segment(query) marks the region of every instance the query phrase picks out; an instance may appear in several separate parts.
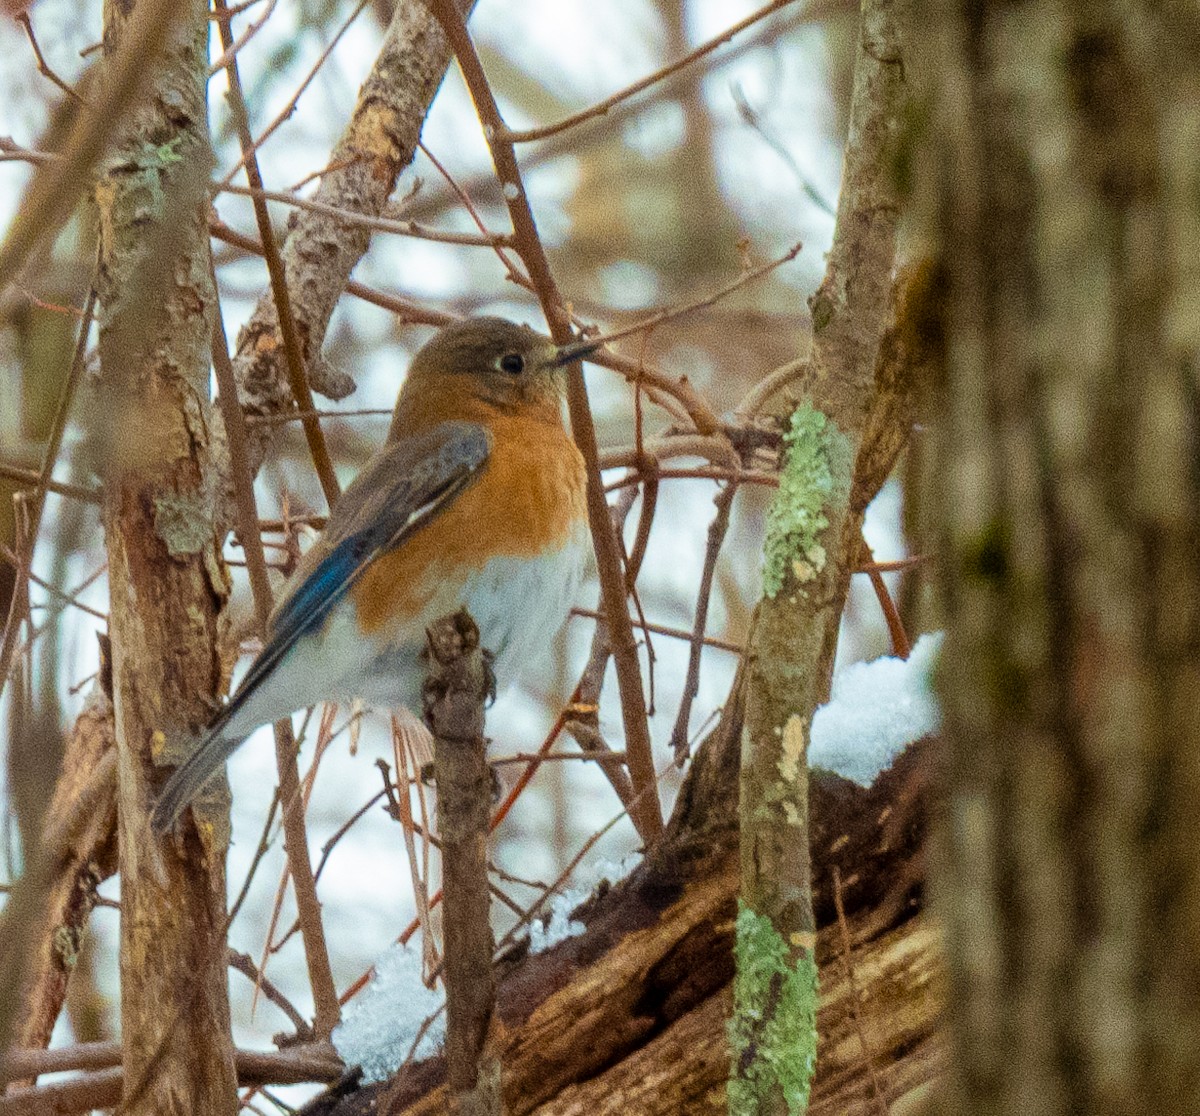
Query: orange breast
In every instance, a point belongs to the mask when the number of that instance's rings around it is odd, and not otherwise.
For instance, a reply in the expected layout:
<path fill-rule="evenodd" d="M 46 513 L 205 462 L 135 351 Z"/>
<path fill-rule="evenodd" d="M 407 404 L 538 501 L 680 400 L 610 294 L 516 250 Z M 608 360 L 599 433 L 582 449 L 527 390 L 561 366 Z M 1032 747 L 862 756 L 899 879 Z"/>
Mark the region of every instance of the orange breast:
<path fill-rule="evenodd" d="M 362 630 L 372 634 L 397 619 L 421 616 L 438 595 L 466 572 L 481 569 L 492 557 L 527 558 L 567 545 L 574 529 L 586 517 L 584 467 L 579 451 L 561 426 L 519 417 L 492 415 L 488 423 L 494 439 L 492 453 L 479 479 L 436 517 L 394 551 L 376 560 L 352 590 Z"/>

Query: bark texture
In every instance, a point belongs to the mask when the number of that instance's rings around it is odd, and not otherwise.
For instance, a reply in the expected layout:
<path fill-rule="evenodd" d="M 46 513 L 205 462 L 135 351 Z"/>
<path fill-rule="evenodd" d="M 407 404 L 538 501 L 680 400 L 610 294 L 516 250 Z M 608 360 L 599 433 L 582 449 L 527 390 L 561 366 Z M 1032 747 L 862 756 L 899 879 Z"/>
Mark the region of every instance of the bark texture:
<path fill-rule="evenodd" d="M 746 665 L 746 716 L 740 775 L 742 892 L 737 931 L 738 977 L 734 987 L 730 1113 L 784 1114 L 804 1111 L 813 1059 L 814 930 L 809 859 L 807 753 L 812 714 L 827 697 L 846 592 L 860 553 L 862 514 L 908 436 L 910 385 L 903 376 L 890 384 L 879 375 L 883 342 L 893 318 L 890 298 L 901 193 L 891 165 L 908 97 L 902 54 L 905 14 L 903 0 L 868 0 L 862 6 L 851 117 L 834 241 L 824 279 L 813 299 L 812 377 L 804 400 L 790 417 L 780 484 L 767 525 L 763 596 L 756 613 Z M 886 469 L 877 459 L 881 445 L 888 447 Z"/>
<path fill-rule="evenodd" d="M 400 0 L 347 127 L 333 149 L 314 201 L 374 217 L 382 215 L 402 171 L 412 162 L 427 111 L 450 63 L 451 52 L 443 32 L 421 0 Z M 293 216 L 281 255 L 311 389 L 336 400 L 354 391 L 354 380 L 319 360 L 328 323 L 351 273 L 369 247 L 371 230 L 307 209 Z M 292 401 L 275 303 L 269 291 L 264 294 L 238 340 L 235 365 L 241 403 L 249 414 L 278 414 L 292 407 Z M 257 471 L 275 429 L 268 423 L 252 427 L 252 468 Z M 461 0 L 460 9 L 469 13 L 473 0 Z"/>
<path fill-rule="evenodd" d="M 953 1111 L 1037 1116 L 1195 1112 L 1200 1107 L 1200 874 L 1194 850 L 1195 791 L 1200 781 L 1200 452 L 1200 307 L 1200 89 L 1196 65 L 1200 20 L 1193 5 L 944 3 L 926 67 L 940 107 L 927 160 L 933 188 L 927 213 L 940 238 L 948 283 L 946 363 L 932 513 L 949 627 L 941 674 L 947 716 L 949 801 L 938 880 L 950 947 L 955 1076 Z"/>
<path fill-rule="evenodd" d="M 189 739 L 204 726 L 225 681 L 217 652 L 221 609 L 229 589 L 213 518 L 216 471 L 210 456 L 207 401 L 214 298 L 208 262 L 206 181 L 211 164 L 205 96 L 208 32 L 206 4 L 190 0 L 143 99 L 129 116 L 94 186 L 101 245 L 98 290 L 103 311 L 99 343 L 106 416 L 103 520 L 109 565 L 113 695 L 118 763 L 118 835 L 121 882 L 121 1010 L 126 1113 L 231 1113 L 237 1109 L 225 970 L 225 887 L 223 841 L 214 836 L 223 812 L 199 813 L 160 843 L 150 834 L 147 815 L 166 763 L 178 762 Z M 105 49 L 116 51 L 138 8 L 115 0 L 105 5 Z"/>

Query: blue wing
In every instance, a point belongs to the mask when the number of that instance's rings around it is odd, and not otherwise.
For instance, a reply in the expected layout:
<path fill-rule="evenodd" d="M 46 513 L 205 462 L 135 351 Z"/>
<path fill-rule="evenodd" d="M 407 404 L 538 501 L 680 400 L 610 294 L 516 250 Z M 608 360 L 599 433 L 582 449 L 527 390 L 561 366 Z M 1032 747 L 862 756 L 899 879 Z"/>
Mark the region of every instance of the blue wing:
<path fill-rule="evenodd" d="M 152 825 L 159 834 L 169 828 L 192 797 L 241 741 L 224 738 L 223 729 L 251 695 L 266 681 L 287 653 L 306 633 L 316 630 L 376 557 L 401 545 L 405 539 L 435 516 L 460 492 L 477 479 L 490 453 L 490 438 L 484 427 L 462 422 L 445 422 L 420 435 L 399 440 L 379 453 L 340 498 L 321 538 L 306 555 L 272 617 L 267 642 L 229 702 L 211 722 L 208 735 L 188 760 L 171 775 L 153 812 Z"/>

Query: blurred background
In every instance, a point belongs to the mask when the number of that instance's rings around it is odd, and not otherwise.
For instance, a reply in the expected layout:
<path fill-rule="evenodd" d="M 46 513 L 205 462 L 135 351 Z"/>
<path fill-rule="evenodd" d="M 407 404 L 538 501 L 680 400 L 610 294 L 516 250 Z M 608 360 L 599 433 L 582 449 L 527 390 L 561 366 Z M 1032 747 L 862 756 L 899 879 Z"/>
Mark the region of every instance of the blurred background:
<path fill-rule="evenodd" d="M 851 4 L 785 4 L 699 62 L 585 125 L 520 150 L 532 207 L 560 287 L 577 315 L 608 329 L 707 294 L 803 242 L 798 258 L 708 307 L 623 342 L 619 351 L 689 380 L 719 413 L 731 411 L 751 386 L 806 347 L 808 297 L 819 281 L 833 228 L 856 18 Z M 652 72 L 749 15 L 756 6 L 736 0 L 479 1 L 470 25 L 507 122 L 517 128 L 553 122 Z M 32 632 L 21 644 L 0 707 L 0 735 L 10 740 L 15 717 L 35 725 L 49 766 L 95 682 L 108 599 L 97 506 L 79 497 L 95 486 L 87 445 L 105 419 L 86 383 L 75 401 L 54 478 L 85 491 L 48 497 L 29 586 Z M 267 189 L 310 194 L 393 14 L 391 0 L 262 0 L 236 19 L 235 32 L 264 21 L 239 55 L 252 129 L 258 135 L 304 90 L 259 154 Z M 12 496 L 39 466 L 70 358 L 95 251 L 89 211 L 82 207 L 64 233 L 33 259 L 0 304 L 0 607 L 7 616 L 23 536 Z M 376 806 L 336 843 L 318 881 L 340 991 L 356 981 L 415 915 L 413 885 L 399 825 Z M 431 332 L 347 295 L 331 323 L 324 356 L 358 382 L 351 396 L 318 404 L 343 485 L 383 439 L 408 358 Z M 471 101 L 452 66 L 423 131 L 424 147 L 395 194 L 404 216 L 440 229 L 474 231 L 472 219 L 434 159 L 468 195 L 491 230 L 506 229 L 506 214 Z M 498 313 L 544 327 L 533 298 L 512 284 L 492 251 L 377 233 L 354 278 L 374 288 L 452 313 Z M 594 764 L 547 762 L 496 835 L 492 859 L 519 880 L 550 883 L 621 805 Z M 670 479 L 663 485 L 639 587 L 646 618 L 669 629 L 691 630 L 716 486 L 710 479 Z M 0 222 L 6 225 L 32 171 L 25 150 L 44 144 L 64 93 L 38 70 L 24 24 L 7 16 L 0 23 Z M 497 701 L 487 723 L 497 757 L 536 750 L 569 695 L 587 656 L 593 623 L 574 616 L 541 661 Z M 382 786 L 375 758 L 393 761 L 387 712 L 367 709 L 356 733 L 340 732 L 323 754 L 308 814 L 314 856 Z M 311 1010 L 290 893 L 285 891 L 271 953 L 263 955 L 284 862 L 276 833 L 230 936 L 233 947 L 252 956 L 303 1015 Z M 707 634 L 735 646 L 742 645 L 758 589 L 762 522 L 770 488 L 743 485 L 717 568 Z M 74 985 L 63 1038 L 112 1038 L 117 1022 L 117 910 L 109 902 L 95 910 Z M 230 897 L 242 889 L 276 783 L 269 727 L 238 752 L 229 769 L 234 796 Z M 652 729 L 667 807 L 681 778 L 668 748 L 687 663 L 688 642 L 665 634 L 641 635 L 643 668 L 652 692 Z M 47 65 L 68 85 L 79 79 L 101 34 L 101 5 L 41 0 L 27 12 Z M 263 518 L 324 510 L 299 427 L 293 424 L 258 477 L 255 495 Z M 217 273 L 230 341 L 268 283 L 262 260 L 216 242 Z M 589 365 L 587 376 L 602 449 L 633 442 L 635 392 L 619 375 Z M 843 627 L 841 664 L 889 653 L 887 630 L 866 578 L 856 576 Z M 18 876 L 32 821 L 11 766 L 0 789 L 0 883 Z M 289 1021 L 242 977 L 231 974 L 236 1043 L 265 1046 Z M 711 646 L 705 652 L 689 733 L 699 738 L 726 699 L 737 654 Z M 903 557 L 901 487 L 893 477 L 868 513 L 866 536 L 879 561 Z M 220 73 L 209 84 L 216 182 L 239 163 Z M 636 850 L 636 833 L 622 819 L 590 850 L 581 873 Z M 223 193 L 213 201 L 221 221 L 254 236 L 250 199 Z M 611 668 L 601 699 L 600 730 L 614 749 L 623 745 Z M 230 543 L 236 621 L 252 612 L 239 549 Z M 520 906 L 536 898 L 537 890 L 514 881 L 502 884 Z M 670 416 L 644 402 L 646 431 L 663 430 Z M 598 594 L 593 572 L 576 603 L 594 610 Z M 288 546 L 278 534 L 268 555 L 287 565 Z M 288 206 L 271 206 L 278 230 L 286 228 Z M 120 883 L 110 879 L 100 893 L 115 901 Z M 496 908 L 501 933 L 515 916 Z M 352 711 L 332 715 L 337 730 Z"/>

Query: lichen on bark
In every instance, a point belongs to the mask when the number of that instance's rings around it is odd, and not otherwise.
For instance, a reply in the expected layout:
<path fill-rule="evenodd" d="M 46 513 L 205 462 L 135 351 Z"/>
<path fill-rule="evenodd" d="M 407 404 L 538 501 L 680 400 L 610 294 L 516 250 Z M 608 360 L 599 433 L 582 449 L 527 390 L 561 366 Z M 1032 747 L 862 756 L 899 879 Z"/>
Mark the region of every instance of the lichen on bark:
<path fill-rule="evenodd" d="M 775 597 L 782 587 L 789 568 L 801 586 L 810 581 L 824 568 L 827 555 L 817 538 L 830 524 L 822 509 L 829 500 L 844 500 L 849 491 L 850 443 L 825 414 L 806 401 L 794 411 L 784 436 L 785 450 L 778 494 L 768 513 L 764 548 L 763 591 L 769 597 Z"/>
<path fill-rule="evenodd" d="M 728 1090 L 729 1116 L 762 1112 L 772 1092 L 780 1093 L 790 1114 L 806 1110 L 816 1061 L 818 982 L 817 969 L 811 949 L 805 949 L 797 956 L 769 919 L 739 902 L 735 942 L 736 973 L 733 986 L 735 1010 L 726 1028 L 734 1062 L 743 1071 L 731 1077 Z"/>

